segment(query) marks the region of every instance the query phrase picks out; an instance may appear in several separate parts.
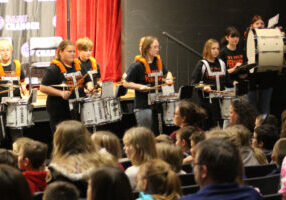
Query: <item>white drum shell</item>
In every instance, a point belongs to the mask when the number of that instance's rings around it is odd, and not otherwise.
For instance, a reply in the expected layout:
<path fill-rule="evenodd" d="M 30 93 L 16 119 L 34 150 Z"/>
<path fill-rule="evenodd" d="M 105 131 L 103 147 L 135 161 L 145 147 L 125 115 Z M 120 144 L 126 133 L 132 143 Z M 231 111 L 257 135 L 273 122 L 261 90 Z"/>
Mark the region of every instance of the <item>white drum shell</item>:
<path fill-rule="evenodd" d="M 14 103 L 16 102 L 8 102 L 7 104 L 6 121 L 6 125 L 7 127 L 19 129 L 24 127 L 28 127 L 33 125 L 32 116 L 32 109 L 29 109 L 29 105 L 26 103 L 20 102 Z"/>
<path fill-rule="evenodd" d="M 162 103 L 163 113 L 163 120 L 165 125 L 168 126 L 174 126 L 174 121 L 173 117 L 174 117 L 175 110 L 179 102 L 179 99 L 170 99 Z"/>

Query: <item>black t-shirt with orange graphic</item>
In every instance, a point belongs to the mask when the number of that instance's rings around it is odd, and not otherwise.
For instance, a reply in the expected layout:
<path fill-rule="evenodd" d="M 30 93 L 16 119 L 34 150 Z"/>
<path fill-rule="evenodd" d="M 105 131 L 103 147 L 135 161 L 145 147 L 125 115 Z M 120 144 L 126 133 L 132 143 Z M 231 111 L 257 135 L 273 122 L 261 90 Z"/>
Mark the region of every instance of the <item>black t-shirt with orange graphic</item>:
<path fill-rule="evenodd" d="M 59 67 L 53 64 L 47 69 L 45 74 L 42 80 L 42 85 L 50 86 L 51 85 L 56 85 L 60 84 L 65 83 L 69 85 L 73 85 L 73 81 L 72 81 L 71 77 L 67 77 L 66 79 L 63 73 L 62 74 Z M 48 96 L 46 105 L 48 113 L 53 116 L 54 115 L 61 115 L 61 113 L 69 112 L 69 106 L 68 101 L 63 99 L 62 97 L 56 96 Z M 80 97 L 84 97 L 85 95 L 83 86 L 88 82 L 91 81 L 88 75 L 87 75 L 84 81 L 79 89 L 79 95 Z M 67 73 L 72 73 L 76 72 L 75 66 L 73 64 L 72 68 L 66 67 Z M 81 75 L 83 75 L 77 78 L 80 79 L 86 73 L 85 69 L 81 68 Z M 75 97 L 75 91 L 73 91 L 71 97 L 70 95 L 70 99 L 76 98 Z M 60 88 L 54 87 L 58 89 L 64 89 L 59 87 Z"/>
<path fill-rule="evenodd" d="M 216 84 L 216 80 L 215 76 L 209 76 L 207 72 L 207 70 L 203 71 L 203 63 L 200 59 L 197 64 L 193 72 L 191 77 L 192 79 L 192 84 L 197 84 L 201 82 L 205 84 L 209 84 L 213 86 L 210 87 L 214 90 L 217 90 Z M 220 89 L 224 91 L 225 87 L 229 87 L 229 88 L 233 87 L 232 80 L 231 80 L 227 71 L 228 70 L 225 70 L 225 74 L 220 76 L 219 81 L 220 79 Z M 218 59 L 215 59 L 215 62 L 211 62 L 207 61 L 210 67 L 210 70 L 213 72 L 217 71 L 221 71 L 221 67 Z"/>
<path fill-rule="evenodd" d="M 156 85 L 155 84 L 154 78 L 152 78 L 148 77 L 144 64 L 138 61 L 139 62 L 134 63 L 130 65 L 127 71 L 127 75 L 126 80 L 128 82 L 132 82 L 144 85 L 152 86 Z M 135 108 L 149 108 L 148 103 L 148 93 L 146 92 L 142 92 L 135 90 Z M 156 72 L 160 72 L 158 71 L 157 62 L 157 58 L 155 57 L 152 64 L 149 63 L 150 67 L 151 73 Z M 167 68 L 163 65 L 163 75 L 166 75 L 168 72 Z M 162 76 L 159 80 L 159 84 L 162 83 Z"/>
<path fill-rule="evenodd" d="M 237 48 L 237 49 L 233 51 L 229 49 L 225 46 L 226 47 L 223 47 L 220 53 L 220 58 L 225 62 L 227 70 L 235 67 L 237 63 L 246 64 L 247 62 L 247 58 L 245 53 L 246 52 L 241 49 Z M 243 70 L 240 71 L 231 73 L 230 75 L 231 79 L 236 80 L 238 80 L 238 74 L 243 74 L 248 73 L 247 71 Z"/>
<path fill-rule="evenodd" d="M 5 76 L 8 77 L 15 76 L 15 65 L 13 61 L 10 65 L 4 66 L 3 67 L 4 73 L 5 71 Z M 13 92 L 13 96 L 16 97 L 20 97 L 20 89 L 18 88 L 14 88 Z M 21 70 L 20 80 L 24 82 L 25 76 L 23 69 L 22 67 Z M 2 97 L 6 97 L 8 96 L 8 92 L 6 93 L 1 93 L 0 96 L 0 101 Z M 8 90 L 9 88 L 0 86 L 0 91 Z M 0 84 L 7 84 L 8 82 L 9 81 L 4 81 L 0 80 Z M 19 85 L 19 82 L 17 81 L 13 81 L 14 86 L 15 85 Z"/>

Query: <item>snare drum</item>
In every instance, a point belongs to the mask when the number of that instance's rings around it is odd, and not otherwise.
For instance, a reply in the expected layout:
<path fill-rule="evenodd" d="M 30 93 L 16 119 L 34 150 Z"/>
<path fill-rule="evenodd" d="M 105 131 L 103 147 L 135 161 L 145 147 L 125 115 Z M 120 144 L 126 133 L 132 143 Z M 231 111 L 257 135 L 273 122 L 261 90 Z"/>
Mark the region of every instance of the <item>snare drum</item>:
<path fill-rule="evenodd" d="M 81 114 L 81 119 L 82 123 L 86 126 L 90 126 L 101 125 L 107 123 L 109 119 L 109 117 L 107 113 L 107 108 L 106 104 L 104 100 L 99 98 L 85 98 L 82 103 L 81 106 L 81 111 L 80 116 Z"/>
<path fill-rule="evenodd" d="M 107 112 L 109 116 L 109 122 L 115 122 L 121 120 L 122 116 L 121 108 L 119 99 L 117 98 L 106 98 L 104 99 L 106 103 Z"/>
<path fill-rule="evenodd" d="M 6 122 L 6 126 L 15 129 L 20 129 L 26 127 L 28 127 L 34 125 L 32 119 L 32 105 L 30 105 L 26 102 L 16 101 L 18 102 L 7 102 Z"/>
<path fill-rule="evenodd" d="M 179 102 L 179 99 L 177 98 L 172 98 L 174 99 L 169 99 L 162 103 L 163 113 L 163 120 L 165 125 L 168 126 L 174 126 L 174 121 L 173 117 L 175 112 L 175 110 Z"/>
<path fill-rule="evenodd" d="M 261 71 L 274 70 L 281 70 L 283 65 L 284 53 L 283 44 L 284 46 L 283 38 L 280 30 L 276 29 L 250 29 L 247 36 L 247 52 L 248 64 L 257 63 L 258 67 L 258 71 L 263 72 Z"/>
<path fill-rule="evenodd" d="M 221 118 L 226 120 L 229 119 L 229 113 L 231 102 L 235 100 L 234 96 L 223 96 L 223 97 L 220 101 L 221 117 Z"/>

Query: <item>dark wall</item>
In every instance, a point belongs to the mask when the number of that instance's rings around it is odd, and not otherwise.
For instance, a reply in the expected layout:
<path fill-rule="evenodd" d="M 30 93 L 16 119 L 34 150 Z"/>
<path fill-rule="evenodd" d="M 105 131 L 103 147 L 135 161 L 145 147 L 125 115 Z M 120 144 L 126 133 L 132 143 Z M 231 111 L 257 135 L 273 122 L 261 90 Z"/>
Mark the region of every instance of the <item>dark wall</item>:
<path fill-rule="evenodd" d="M 224 31 L 227 26 L 235 26 L 242 34 L 249 25 L 251 17 L 255 14 L 262 15 L 266 22 L 273 16 L 280 12 L 280 24 L 286 26 L 286 19 L 285 6 L 282 10 L 282 0 L 228 0 L 143 0 L 122 0 L 122 14 L 123 24 L 122 28 L 123 52 L 123 72 L 132 63 L 135 55 L 138 54 L 138 41 L 142 36 L 151 35 L 158 37 L 161 45 L 161 54 L 163 61 L 176 78 L 176 88 L 181 85 L 186 85 L 190 83 L 190 74 L 199 58 L 171 41 L 167 43 L 167 39 L 162 34 L 163 31 L 168 32 L 199 52 L 201 53 L 205 41 L 210 38 L 214 38 L 219 40 L 223 37 Z"/>

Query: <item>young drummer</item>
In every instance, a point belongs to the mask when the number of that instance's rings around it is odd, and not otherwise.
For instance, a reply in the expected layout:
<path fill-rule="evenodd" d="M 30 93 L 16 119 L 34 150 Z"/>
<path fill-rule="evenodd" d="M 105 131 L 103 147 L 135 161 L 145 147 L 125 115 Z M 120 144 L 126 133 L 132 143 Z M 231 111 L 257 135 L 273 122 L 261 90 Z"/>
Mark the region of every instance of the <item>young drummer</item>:
<path fill-rule="evenodd" d="M 99 84 L 100 84 L 100 77 L 101 77 L 100 73 L 100 69 L 98 63 L 97 63 L 95 58 L 91 56 L 92 54 L 93 43 L 89 38 L 85 37 L 83 38 L 81 38 L 76 41 L 76 45 L 79 55 L 80 56 L 76 59 L 81 63 L 81 67 L 85 69 L 88 73 L 89 72 L 92 77 L 94 85 Z"/>
<path fill-rule="evenodd" d="M 193 84 L 197 84 L 201 83 L 211 85 L 203 87 L 203 93 L 200 92 L 199 95 L 201 99 L 201 104 L 203 108 L 207 111 L 209 117 L 204 126 L 204 130 L 218 125 L 222 125 L 222 121 L 221 119 L 219 99 L 215 98 L 208 99 L 213 94 L 208 94 L 214 90 L 221 91 L 228 87 L 234 87 L 226 69 L 225 63 L 220 59 L 218 59 L 219 53 L 219 45 L 218 41 L 213 39 L 206 40 L 203 50 L 203 59 L 198 62 L 193 72 L 192 76 L 192 80 Z"/>

